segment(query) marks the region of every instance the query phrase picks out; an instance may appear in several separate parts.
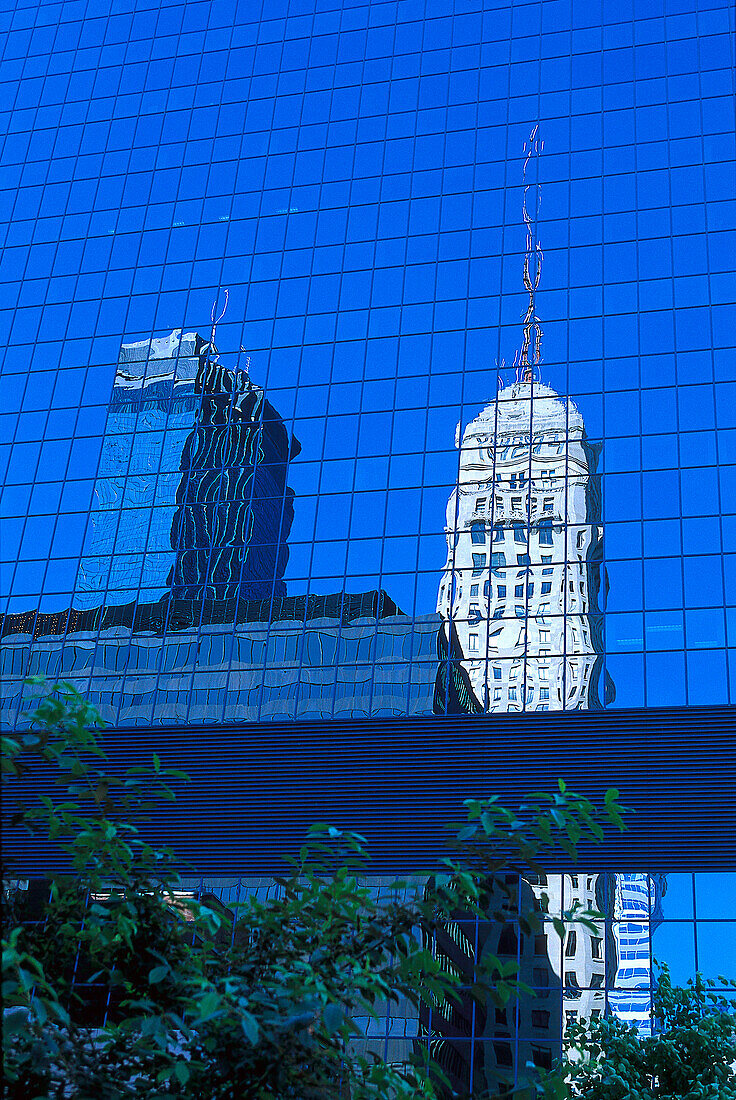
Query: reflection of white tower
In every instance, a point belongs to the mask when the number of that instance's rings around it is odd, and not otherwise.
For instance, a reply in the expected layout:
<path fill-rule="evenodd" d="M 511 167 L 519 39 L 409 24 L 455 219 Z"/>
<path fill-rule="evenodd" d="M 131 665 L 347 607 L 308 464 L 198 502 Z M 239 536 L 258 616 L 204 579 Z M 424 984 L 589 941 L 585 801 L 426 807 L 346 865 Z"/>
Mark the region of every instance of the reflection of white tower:
<path fill-rule="evenodd" d="M 527 170 L 543 149 L 536 125 L 525 148 L 523 217 L 527 233 L 523 280 L 529 299 L 523 323 L 523 342 L 515 360 L 517 384 L 503 387 L 492 402 L 457 437 L 460 451 L 458 483 L 448 500 L 446 530 L 448 553 L 438 595 L 437 611 L 454 626 L 470 685 L 478 703 L 487 711 L 586 709 L 589 705 L 597 654 L 592 633 L 589 564 L 601 535 L 589 508 L 591 470 L 583 420 L 576 407 L 537 380 L 541 358 L 542 327 L 536 313 L 535 297 L 541 277 L 542 251 L 536 236 L 536 220 L 541 196 L 538 184 L 533 218 L 529 212 Z"/>
<path fill-rule="evenodd" d="M 604 1012 L 604 992 L 606 959 L 604 926 L 592 932 L 582 924 L 568 926 L 562 943 L 554 929 L 548 926 L 546 943 L 551 965 L 562 987 L 562 1031 L 563 1039 L 571 1026 L 583 1019 L 600 1018 Z M 549 913 L 560 914 L 563 909 L 572 909 L 577 904 L 581 911 L 599 910 L 598 874 L 577 873 L 550 876 L 544 888 L 549 900 Z M 541 894 L 541 888 L 535 887 L 535 893 Z"/>
<path fill-rule="evenodd" d="M 585 709 L 589 706 L 589 692 L 596 654 L 591 632 L 587 561 L 601 534 L 588 512 L 590 472 L 583 420 L 575 406 L 547 386 L 534 381 L 528 369 L 523 382 L 505 388 L 465 430 L 460 443 L 459 479 L 448 503 L 446 529 L 448 552 L 438 598 L 438 612 L 453 621 L 472 688 L 479 702 L 489 711 Z"/>

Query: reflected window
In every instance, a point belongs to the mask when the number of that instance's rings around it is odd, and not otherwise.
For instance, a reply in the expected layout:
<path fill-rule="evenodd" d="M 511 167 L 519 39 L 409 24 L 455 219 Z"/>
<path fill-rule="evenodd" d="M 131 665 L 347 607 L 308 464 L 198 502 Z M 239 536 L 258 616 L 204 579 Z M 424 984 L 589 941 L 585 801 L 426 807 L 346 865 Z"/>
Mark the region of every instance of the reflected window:
<path fill-rule="evenodd" d="M 532 1057 L 535 1066 L 547 1070 L 552 1068 L 552 1050 L 546 1047 L 538 1047 L 532 1046 Z"/>
<path fill-rule="evenodd" d="M 551 586 L 552 588 L 551 582 L 542 582 L 541 590 L 541 594 L 544 595 L 551 593 Z"/>
<path fill-rule="evenodd" d="M 503 541 L 504 537 L 504 529 L 503 524 L 494 524 L 493 531 L 493 541 Z"/>
<path fill-rule="evenodd" d="M 486 554 L 474 553 L 472 554 L 473 566 L 473 576 L 477 576 L 481 575 L 486 565 Z"/>
<path fill-rule="evenodd" d="M 481 522 L 476 522 L 471 524 L 471 540 L 473 544 L 478 544 L 483 545 L 485 542 L 485 524 Z"/>
<path fill-rule="evenodd" d="M 539 541 L 540 545 L 553 545 L 553 535 L 552 520 L 541 520 L 539 528 Z"/>
<path fill-rule="evenodd" d="M 507 924 L 503 926 L 499 939 L 498 950 L 498 955 L 516 955 L 518 950 L 518 942 L 516 930 L 512 925 Z"/>
<path fill-rule="evenodd" d="M 497 1064 L 500 1066 L 513 1066 L 513 1055 L 511 1045 L 507 1043 L 502 1043 L 496 1042 L 494 1045 L 494 1050 L 496 1057 Z"/>

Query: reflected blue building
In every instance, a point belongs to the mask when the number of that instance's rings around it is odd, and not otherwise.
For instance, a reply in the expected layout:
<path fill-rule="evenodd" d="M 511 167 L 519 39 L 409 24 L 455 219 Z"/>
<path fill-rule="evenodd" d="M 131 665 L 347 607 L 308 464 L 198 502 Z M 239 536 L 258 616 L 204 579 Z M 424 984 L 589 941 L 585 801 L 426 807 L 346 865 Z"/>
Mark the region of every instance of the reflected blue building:
<path fill-rule="evenodd" d="M 13 726 L 22 707 L 22 680 L 31 674 L 71 682 L 98 706 L 105 720 L 121 726 L 260 721 L 346 719 L 431 715 L 437 690 L 437 640 L 440 618 L 433 614 L 414 620 L 400 613 L 384 592 L 309 599 L 225 603 L 222 611 L 241 615 L 240 621 L 191 625 L 191 606 L 183 605 L 190 619 L 171 629 L 182 609 L 179 601 L 171 602 L 168 633 L 153 630 L 154 620 L 144 621 L 140 612 L 162 613 L 159 605 L 139 609 L 135 632 L 121 621 L 94 629 L 94 614 L 87 617 L 89 628 L 57 633 L 54 621 L 42 624 L 51 631 L 34 639 L 23 635 L 6 636 L 2 652 L 2 716 L 4 724 Z"/>
<path fill-rule="evenodd" d="M 173 332 L 169 337 L 122 345 L 110 402 L 87 531 L 72 607 L 78 609 L 151 602 L 168 594 L 182 600 L 279 598 L 287 594 L 283 580 L 288 557 L 287 540 L 293 519 L 293 493 L 285 483 L 288 463 L 301 449 L 263 393 L 242 369 L 233 371 L 219 363 L 215 346 L 196 333 Z"/>

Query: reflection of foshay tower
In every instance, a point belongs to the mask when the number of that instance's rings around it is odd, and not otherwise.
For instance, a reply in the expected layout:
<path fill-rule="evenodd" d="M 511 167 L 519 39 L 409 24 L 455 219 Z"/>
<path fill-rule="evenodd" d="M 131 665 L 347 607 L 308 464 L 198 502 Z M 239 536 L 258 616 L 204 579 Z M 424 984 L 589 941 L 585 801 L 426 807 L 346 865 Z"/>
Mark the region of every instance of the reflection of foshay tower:
<path fill-rule="evenodd" d="M 601 549 L 600 502 L 595 474 L 597 450 L 587 442 L 583 419 L 576 406 L 536 379 L 541 358 L 541 326 L 535 311 L 535 293 L 540 280 L 542 256 L 527 208 L 529 185 L 525 185 L 523 213 L 528 235 L 523 280 L 529 294 L 522 347 L 516 358 L 516 383 L 502 387 L 493 401 L 457 436 L 460 453 L 458 482 L 448 501 L 446 522 L 447 558 L 439 589 L 437 608 L 461 652 L 455 655 L 469 681 L 474 698 L 471 710 L 500 711 L 586 709 L 598 705 L 597 685 L 600 663 L 600 617 L 598 606 Z M 538 146 L 534 131 L 524 168 Z"/>
<path fill-rule="evenodd" d="M 598 653 L 591 613 L 596 611 L 599 570 L 591 567 L 599 555 L 600 527 L 593 519 L 590 457 L 582 418 L 571 402 L 562 400 L 552 389 L 530 379 L 502 389 L 497 398 L 465 430 L 461 444 L 459 480 L 447 506 L 448 556 L 438 596 L 438 612 L 453 622 L 475 698 L 489 711 L 585 709 L 591 706 Z"/>
<path fill-rule="evenodd" d="M 461 432 L 458 424 L 459 475 L 446 509 L 447 556 L 436 607 L 442 618 L 439 682 L 446 695 L 436 700 L 434 709 L 497 712 L 591 708 L 598 705 L 601 638 L 598 598 L 601 580 L 602 533 L 596 475 L 597 449 L 587 441 L 583 419 L 576 407 L 539 380 L 542 332 L 534 298 L 540 282 L 542 255 L 528 210 L 526 174 L 532 156 L 540 151 L 535 128 L 526 151 L 523 212 L 527 233 L 523 278 L 529 296 L 514 384 L 503 386 L 494 400 Z M 562 1010 L 570 1020 L 599 996 L 605 965 L 604 941 L 581 928 L 570 931 L 562 945 L 554 931 L 525 937 L 517 925 L 490 926 L 485 950 L 517 957 L 521 979 L 537 990 L 537 1000 L 521 1002 L 516 1021 L 503 1014 L 475 1011 L 475 1035 L 492 1038 L 472 1068 L 461 1037 L 470 1019 L 466 1005 L 439 1014 L 435 1026 L 439 1059 L 456 1088 L 484 1076 L 489 1087 L 496 1074 L 505 1072 L 512 1078 L 528 1062 L 544 1068 L 558 1050 L 563 1027 Z M 521 897 L 536 902 L 547 890 L 552 912 L 562 911 L 562 878 L 555 875 L 551 889 L 545 880 L 521 882 Z M 597 876 L 566 876 L 566 904 L 577 900 L 586 908 L 596 903 Z M 458 946 L 437 945 L 450 966 L 458 967 Z M 567 970 L 573 987 L 561 994 Z"/>

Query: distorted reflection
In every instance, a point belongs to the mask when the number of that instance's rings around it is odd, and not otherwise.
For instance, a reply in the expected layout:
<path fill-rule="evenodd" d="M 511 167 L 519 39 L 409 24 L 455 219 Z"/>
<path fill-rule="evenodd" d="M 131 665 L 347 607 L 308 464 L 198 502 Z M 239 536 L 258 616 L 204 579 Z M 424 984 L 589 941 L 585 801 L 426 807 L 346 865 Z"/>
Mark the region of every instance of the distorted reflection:
<path fill-rule="evenodd" d="M 586 709 L 599 706 L 598 685 L 602 663 L 601 619 L 598 599 L 601 582 L 602 532 L 595 470 L 598 451 L 586 439 L 583 419 L 575 406 L 532 377 L 529 369 L 523 381 L 507 386 L 465 430 L 460 445 L 459 479 L 447 506 L 447 559 L 439 590 L 438 609 L 459 641 L 464 666 L 477 704 L 487 711 Z"/>
<path fill-rule="evenodd" d="M 544 259 L 536 231 L 542 188 L 526 178 L 531 165 L 536 167 L 543 147 L 535 126 L 525 147 L 522 214 L 526 230 L 523 282 L 528 295 L 521 347 L 515 356 L 516 382 L 501 386 L 495 398 L 455 439 L 459 450 L 458 478 L 447 505 L 446 526 L 447 555 L 436 606 L 446 625 L 443 655 L 448 662 L 446 697 L 435 709 L 503 712 L 600 708 L 598 684 L 603 663 L 602 624 L 599 603 L 602 575 L 601 503 L 597 468 L 600 446 L 589 443 L 579 409 L 540 380 L 543 334 L 535 303 Z M 464 685 L 467 703 L 452 707 L 452 684 Z M 530 213 L 530 193 L 535 195 Z"/>
<path fill-rule="evenodd" d="M 286 485 L 287 462 L 301 450 L 297 439 L 289 439 L 283 421 L 245 370 L 222 366 L 213 339 L 206 341 L 198 334 L 175 331 L 168 337 L 122 345 L 113 387 L 86 540 L 73 605 L 80 610 L 149 602 L 170 596 L 173 601 L 219 601 L 211 618 L 222 621 L 235 616 L 222 600 L 280 598 L 286 594 L 283 576 L 288 556 L 287 538 L 293 519 L 293 493 Z M 198 609 L 190 608 L 189 620 L 198 619 Z"/>

